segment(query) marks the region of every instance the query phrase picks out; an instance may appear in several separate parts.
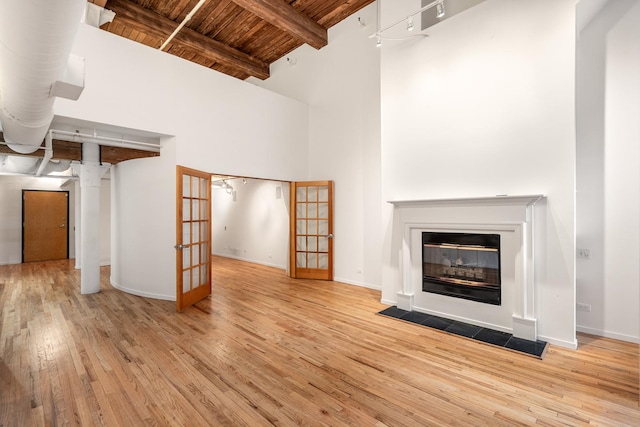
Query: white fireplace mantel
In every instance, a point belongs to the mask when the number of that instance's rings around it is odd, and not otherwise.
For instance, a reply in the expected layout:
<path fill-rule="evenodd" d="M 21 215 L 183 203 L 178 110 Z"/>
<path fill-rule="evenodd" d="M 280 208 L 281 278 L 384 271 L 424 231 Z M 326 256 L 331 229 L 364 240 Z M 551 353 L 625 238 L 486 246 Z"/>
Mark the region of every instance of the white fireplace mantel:
<path fill-rule="evenodd" d="M 542 193 L 532 195 L 501 195 L 489 197 L 473 197 L 438 199 L 389 201 L 398 213 L 396 232 L 402 237 L 397 247 L 399 258 L 399 265 L 396 301 L 398 307 L 407 310 L 416 310 L 490 327 L 492 315 L 489 308 L 484 304 L 468 317 L 460 312 L 455 305 L 460 304 L 460 308 L 470 302 L 454 298 L 450 300 L 440 300 L 442 306 L 448 306 L 452 308 L 451 312 L 437 308 L 416 306 L 415 300 L 453 298 L 440 296 L 425 296 L 421 289 L 421 246 L 417 242 L 421 231 L 458 230 L 462 232 L 494 232 L 507 233 L 512 236 L 515 248 L 511 253 L 505 255 L 512 264 L 514 287 L 510 290 L 512 297 L 508 306 L 502 307 L 502 316 L 510 316 L 510 325 L 502 325 L 517 337 L 533 340 L 537 340 L 537 321 L 535 313 L 534 246 L 534 204 L 545 197 Z"/>
<path fill-rule="evenodd" d="M 396 207 L 401 208 L 421 207 L 430 206 L 471 206 L 475 205 L 480 206 L 523 205 L 528 206 L 534 204 L 545 196 L 541 194 L 535 195 L 500 195 L 485 197 L 446 198 L 438 199 L 409 200 L 393 201 L 387 201 Z"/>

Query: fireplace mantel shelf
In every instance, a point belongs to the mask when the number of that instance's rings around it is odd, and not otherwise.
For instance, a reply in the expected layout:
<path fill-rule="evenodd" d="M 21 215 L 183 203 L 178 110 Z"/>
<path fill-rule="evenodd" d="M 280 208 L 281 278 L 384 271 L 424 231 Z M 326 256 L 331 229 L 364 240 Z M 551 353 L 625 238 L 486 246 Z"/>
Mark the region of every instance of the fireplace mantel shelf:
<path fill-rule="evenodd" d="M 387 201 L 396 207 L 405 208 L 435 206 L 504 206 L 523 205 L 527 206 L 535 204 L 536 202 L 545 197 L 543 194 L 538 194 L 534 195 L 502 195 L 486 197 L 449 198 L 439 199 L 409 200 Z"/>

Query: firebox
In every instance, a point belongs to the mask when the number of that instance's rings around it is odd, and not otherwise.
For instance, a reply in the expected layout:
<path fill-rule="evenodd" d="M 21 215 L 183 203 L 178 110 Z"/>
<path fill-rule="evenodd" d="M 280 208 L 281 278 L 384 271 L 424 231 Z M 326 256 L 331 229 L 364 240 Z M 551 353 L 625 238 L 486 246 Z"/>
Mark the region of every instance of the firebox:
<path fill-rule="evenodd" d="M 423 291 L 496 305 L 501 305 L 500 243 L 500 235 L 491 234 L 456 233 L 444 232 L 422 232 L 422 238 L 423 250 L 422 254 L 423 268 Z"/>

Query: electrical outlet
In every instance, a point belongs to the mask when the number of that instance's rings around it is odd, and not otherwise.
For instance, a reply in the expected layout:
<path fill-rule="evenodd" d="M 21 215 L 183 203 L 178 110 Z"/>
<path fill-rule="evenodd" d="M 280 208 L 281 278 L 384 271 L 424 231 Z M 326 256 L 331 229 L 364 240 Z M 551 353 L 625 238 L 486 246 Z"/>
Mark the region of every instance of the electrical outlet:
<path fill-rule="evenodd" d="M 589 304 L 581 303 L 577 303 L 576 306 L 578 311 L 591 312 L 591 305 Z"/>
<path fill-rule="evenodd" d="M 577 257 L 581 259 L 590 259 L 590 249 L 578 248 L 577 251 Z"/>

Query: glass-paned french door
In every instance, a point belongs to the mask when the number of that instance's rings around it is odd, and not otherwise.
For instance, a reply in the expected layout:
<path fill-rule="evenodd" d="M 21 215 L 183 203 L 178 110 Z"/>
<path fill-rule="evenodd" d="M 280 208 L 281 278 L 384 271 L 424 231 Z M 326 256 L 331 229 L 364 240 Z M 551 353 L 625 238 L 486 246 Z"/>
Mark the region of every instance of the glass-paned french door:
<path fill-rule="evenodd" d="M 211 183 L 210 174 L 204 172 L 177 166 L 177 191 L 176 246 L 177 276 L 176 280 L 177 298 L 176 309 L 180 311 L 211 294 L 211 271 L 210 266 L 211 236 L 210 232 L 211 216 Z"/>
<path fill-rule="evenodd" d="M 312 182 L 293 182 L 291 190 L 291 255 L 290 264 L 292 277 L 329 280 L 333 280 L 333 181 L 314 181 Z"/>

